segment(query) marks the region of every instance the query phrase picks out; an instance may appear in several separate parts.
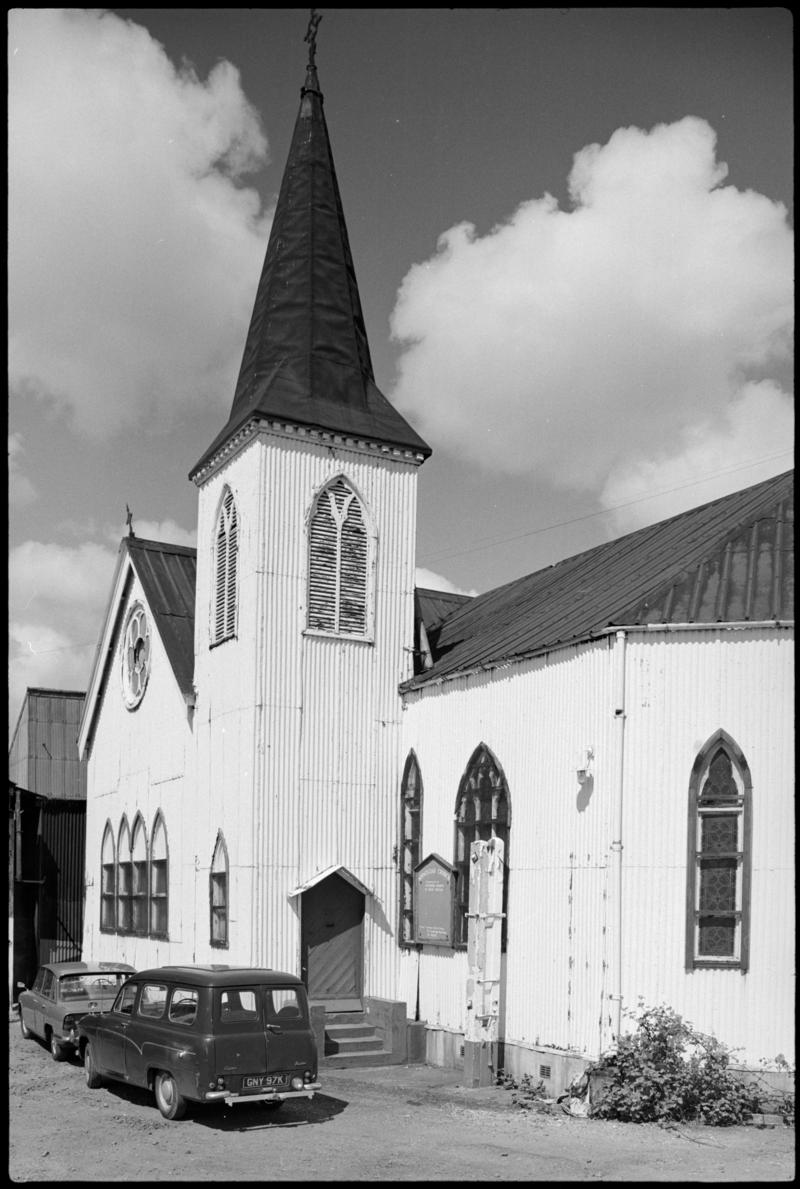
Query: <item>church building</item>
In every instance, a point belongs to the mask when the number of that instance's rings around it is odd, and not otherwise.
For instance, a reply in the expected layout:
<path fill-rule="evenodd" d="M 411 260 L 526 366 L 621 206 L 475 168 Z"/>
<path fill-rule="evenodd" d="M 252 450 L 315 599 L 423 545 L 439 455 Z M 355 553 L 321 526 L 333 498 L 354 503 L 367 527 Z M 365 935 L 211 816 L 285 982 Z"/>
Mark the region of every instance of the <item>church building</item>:
<path fill-rule="evenodd" d="M 757 1063 L 793 1047 L 793 737 L 792 474 L 784 475 L 601 546 L 474 599 L 415 589 L 416 481 L 431 449 L 377 389 L 314 60 L 313 45 L 229 418 L 189 472 L 198 493 L 197 549 L 124 537 L 88 687 L 78 746 L 87 763 L 86 882 L 83 953 L 144 967 L 180 963 L 265 966 L 299 973 L 328 1035 L 362 1012 L 378 1024 L 383 1054 L 459 1066 L 490 1039 L 506 1069 L 536 1074 L 558 1093 L 581 1064 L 609 1047 L 637 1001 L 665 1002 Z M 496 914 L 475 913 L 469 899 L 476 843 L 492 846 L 497 839 Z M 476 975 L 473 931 L 481 919 L 497 969 Z"/>

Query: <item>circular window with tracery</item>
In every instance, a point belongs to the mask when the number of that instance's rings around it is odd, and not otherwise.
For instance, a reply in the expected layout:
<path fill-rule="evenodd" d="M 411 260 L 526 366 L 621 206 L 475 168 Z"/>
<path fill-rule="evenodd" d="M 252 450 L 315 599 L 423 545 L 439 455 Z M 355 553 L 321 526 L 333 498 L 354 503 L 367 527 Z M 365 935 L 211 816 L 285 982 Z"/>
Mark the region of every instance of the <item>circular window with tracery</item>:
<path fill-rule="evenodd" d="M 122 687 L 125 704 L 130 711 L 138 706 L 144 694 L 149 674 L 150 662 L 150 630 L 144 607 L 137 602 L 132 608 L 129 614 L 124 635 L 122 665 Z"/>

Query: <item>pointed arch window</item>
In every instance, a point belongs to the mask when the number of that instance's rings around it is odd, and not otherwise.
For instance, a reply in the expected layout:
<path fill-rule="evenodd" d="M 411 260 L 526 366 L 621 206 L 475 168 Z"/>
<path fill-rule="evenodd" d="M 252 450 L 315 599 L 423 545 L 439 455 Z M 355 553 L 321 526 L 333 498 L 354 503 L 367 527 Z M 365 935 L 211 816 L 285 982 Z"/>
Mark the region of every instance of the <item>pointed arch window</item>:
<path fill-rule="evenodd" d="M 217 837 L 210 873 L 210 944 L 216 948 L 228 948 L 229 899 L 229 868 L 227 848 L 224 837 L 220 830 Z"/>
<path fill-rule="evenodd" d="M 104 831 L 101 850 L 101 887 L 100 928 L 102 932 L 114 932 L 116 928 L 116 861 L 114 839 L 111 823 L 107 822 Z"/>
<path fill-rule="evenodd" d="M 149 932 L 151 937 L 166 938 L 168 934 L 168 890 L 169 882 L 167 834 L 164 819 L 159 811 L 154 820 L 151 845 L 149 898 L 150 922 Z"/>
<path fill-rule="evenodd" d="M 719 729 L 700 751 L 693 766 L 689 784 L 687 881 L 686 968 L 731 968 L 746 972 L 749 964 L 751 849 L 751 780 L 748 765 L 739 747 L 725 731 Z"/>
<path fill-rule="evenodd" d="M 117 854 L 117 885 L 116 908 L 116 927 L 119 932 L 130 933 L 132 924 L 132 866 L 131 837 L 127 818 L 123 815 L 118 837 Z"/>
<path fill-rule="evenodd" d="M 132 867 L 131 904 L 132 908 L 131 927 L 133 933 L 143 935 L 147 934 L 148 924 L 148 862 L 146 833 L 143 819 L 139 813 L 134 822 L 131 851 Z"/>
<path fill-rule="evenodd" d="M 510 800 L 503 770 L 485 743 L 481 744 L 473 754 L 460 784 L 456 805 L 454 865 L 458 874 L 456 886 L 456 915 L 455 936 L 457 945 L 465 946 L 467 942 L 469 895 L 470 847 L 473 841 L 487 841 L 493 837 L 500 838 L 504 842 L 505 865 L 503 892 L 503 912 L 507 914 L 509 871 Z M 507 915 L 503 918 L 502 947 L 506 947 Z"/>
<path fill-rule="evenodd" d="M 225 486 L 218 515 L 214 542 L 212 620 L 212 644 L 217 644 L 235 636 L 236 628 L 238 568 L 238 514 L 232 490 Z"/>
<path fill-rule="evenodd" d="M 416 755 L 412 749 L 406 761 L 401 788 L 400 906 L 399 941 L 401 945 L 412 945 L 414 938 L 414 872 L 421 859 L 421 843 L 423 788 L 420 769 Z"/>
<path fill-rule="evenodd" d="M 351 485 L 341 475 L 321 491 L 316 500 L 309 526 L 308 591 L 307 627 L 311 630 L 345 636 L 367 638 L 371 629 L 369 578 L 370 556 L 370 539 L 364 507 Z"/>

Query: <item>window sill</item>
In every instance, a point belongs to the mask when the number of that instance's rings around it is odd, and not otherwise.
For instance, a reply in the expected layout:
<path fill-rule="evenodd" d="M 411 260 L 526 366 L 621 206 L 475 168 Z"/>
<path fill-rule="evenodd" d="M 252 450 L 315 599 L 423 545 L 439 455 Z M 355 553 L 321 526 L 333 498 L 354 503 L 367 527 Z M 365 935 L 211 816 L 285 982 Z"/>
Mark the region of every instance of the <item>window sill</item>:
<path fill-rule="evenodd" d="M 370 635 L 355 635 L 325 631 L 321 629 L 305 628 L 302 632 L 302 636 L 313 638 L 325 639 L 346 642 L 374 645 L 374 636 Z"/>

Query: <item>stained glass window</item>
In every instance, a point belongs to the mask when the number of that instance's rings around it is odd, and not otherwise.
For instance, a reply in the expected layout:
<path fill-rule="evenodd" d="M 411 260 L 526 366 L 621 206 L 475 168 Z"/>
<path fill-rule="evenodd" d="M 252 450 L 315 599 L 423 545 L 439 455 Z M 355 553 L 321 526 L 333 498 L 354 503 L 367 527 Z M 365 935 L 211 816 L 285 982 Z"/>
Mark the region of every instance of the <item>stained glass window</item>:
<path fill-rule="evenodd" d="M 227 948 L 228 944 L 228 861 L 227 848 L 221 831 L 217 838 L 210 875 L 210 940 L 212 947 Z"/>
<path fill-rule="evenodd" d="M 455 935 L 457 944 L 466 945 L 468 925 L 470 846 L 472 842 L 497 837 L 503 841 L 505 850 L 505 873 L 503 889 L 503 912 L 507 914 L 508 899 L 510 807 L 505 778 L 501 768 L 488 748 L 482 744 L 474 752 L 460 786 L 456 807 L 456 829 L 454 865 L 457 871 L 456 892 L 457 897 Z M 502 947 L 506 947 L 507 915 L 503 918 Z"/>
<path fill-rule="evenodd" d="M 687 898 L 687 969 L 708 966 L 730 966 L 747 969 L 748 952 L 750 776 L 746 763 L 735 743 L 720 730 L 697 757 L 690 782 L 689 821 L 689 890 Z"/>
<path fill-rule="evenodd" d="M 399 856 L 401 885 L 400 920 L 400 943 L 405 945 L 412 944 L 414 935 L 414 871 L 420 860 L 422 801 L 423 790 L 420 770 L 416 755 L 411 751 L 406 761 L 401 790 L 401 847 Z"/>

